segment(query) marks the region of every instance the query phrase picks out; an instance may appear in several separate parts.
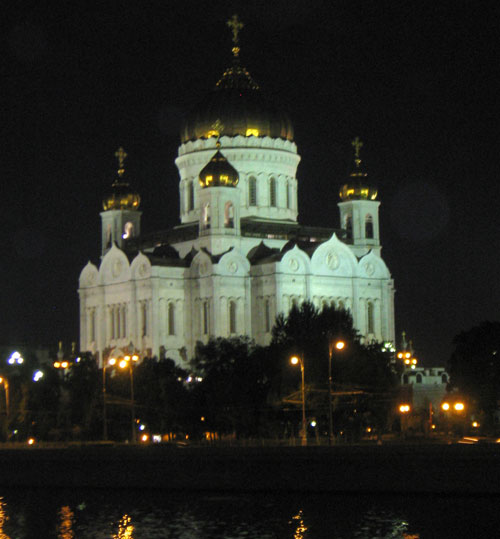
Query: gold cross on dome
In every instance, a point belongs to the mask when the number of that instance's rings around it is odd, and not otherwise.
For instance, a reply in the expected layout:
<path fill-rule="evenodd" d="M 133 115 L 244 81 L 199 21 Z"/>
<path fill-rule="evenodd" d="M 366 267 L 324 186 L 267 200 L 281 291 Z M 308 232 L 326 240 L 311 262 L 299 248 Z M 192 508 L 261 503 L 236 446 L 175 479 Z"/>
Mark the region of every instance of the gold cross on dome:
<path fill-rule="evenodd" d="M 361 149 L 363 145 L 364 144 L 360 141 L 359 137 L 356 137 L 351 143 L 352 145 L 355 149 L 355 157 L 359 159 L 360 148 Z"/>
<path fill-rule="evenodd" d="M 244 25 L 239 19 L 237 14 L 233 15 L 231 19 L 227 21 L 227 26 L 230 27 L 233 35 L 232 39 L 235 46 L 237 46 L 239 41 L 239 37 L 238 36 L 239 32 L 244 26 Z"/>
<path fill-rule="evenodd" d="M 115 152 L 115 156 L 118 160 L 118 172 L 119 176 L 122 176 L 124 172 L 124 161 L 127 156 L 127 154 L 124 150 L 122 146 Z"/>

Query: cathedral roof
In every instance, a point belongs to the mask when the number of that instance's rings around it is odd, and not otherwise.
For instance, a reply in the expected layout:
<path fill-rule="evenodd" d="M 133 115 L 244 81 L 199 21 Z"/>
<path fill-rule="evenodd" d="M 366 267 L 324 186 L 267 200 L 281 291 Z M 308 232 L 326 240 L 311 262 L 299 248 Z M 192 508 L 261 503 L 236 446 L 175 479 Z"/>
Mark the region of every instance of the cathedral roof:
<path fill-rule="evenodd" d="M 238 32 L 243 26 L 238 20 L 236 16 L 227 23 L 233 29 L 233 56 L 232 65 L 226 69 L 214 89 L 210 92 L 192 109 L 183 122 L 181 129 L 181 143 L 217 135 L 234 136 L 238 135 L 279 138 L 293 140 L 293 128 L 289 117 L 267 97 L 263 93 L 246 68 L 240 65 L 238 39 Z M 218 133 L 213 127 L 218 120 L 223 127 Z"/>

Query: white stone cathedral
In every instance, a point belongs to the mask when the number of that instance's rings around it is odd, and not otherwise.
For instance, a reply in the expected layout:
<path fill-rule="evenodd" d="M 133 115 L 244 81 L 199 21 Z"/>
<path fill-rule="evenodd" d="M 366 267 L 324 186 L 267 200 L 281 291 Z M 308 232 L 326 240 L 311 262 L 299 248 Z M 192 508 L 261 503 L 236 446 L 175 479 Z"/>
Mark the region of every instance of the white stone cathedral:
<path fill-rule="evenodd" d="M 103 200 L 101 261 L 98 266 L 88 262 L 79 277 L 80 315 L 80 350 L 96 353 L 101 363 L 109 356 L 137 352 L 143 355 L 174 358 L 180 365 L 192 357 L 197 342 L 207 342 L 210 337 L 248 335 L 258 344 L 268 344 L 276 314 L 288 312 L 293 305 L 309 300 L 319 307 L 330 304 L 351 310 L 355 326 L 367 341 L 394 341 L 394 285 L 389 271 L 381 256 L 377 192 L 370 184 L 361 163 L 359 139 L 353 140 L 354 156 L 352 172 L 340 191 L 340 226 L 338 230 L 299 225 L 296 170 L 300 160 L 289 117 L 269 102 L 239 60 L 238 30 L 233 32 L 233 65 L 225 71 L 215 88 L 184 120 L 176 163 L 180 176 L 180 224 L 171 230 L 144 235 L 140 231 L 140 196 L 131 189 L 124 168 L 125 152 L 121 149 L 116 153 L 120 167 L 111 191 Z"/>

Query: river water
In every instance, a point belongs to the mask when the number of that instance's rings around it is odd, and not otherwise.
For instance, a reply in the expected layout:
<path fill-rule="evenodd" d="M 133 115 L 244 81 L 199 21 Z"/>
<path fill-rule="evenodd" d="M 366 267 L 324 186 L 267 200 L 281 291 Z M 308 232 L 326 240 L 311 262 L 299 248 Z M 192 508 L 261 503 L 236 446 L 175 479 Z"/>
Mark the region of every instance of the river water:
<path fill-rule="evenodd" d="M 500 537 L 500 497 L 484 497 L 377 495 L 355 495 L 264 493 L 177 492 L 173 491 L 115 490 L 4 489 L 0 488 L 0 539 L 95 539 L 127 538 L 132 539 L 273 539 L 424 538 L 481 538 Z"/>

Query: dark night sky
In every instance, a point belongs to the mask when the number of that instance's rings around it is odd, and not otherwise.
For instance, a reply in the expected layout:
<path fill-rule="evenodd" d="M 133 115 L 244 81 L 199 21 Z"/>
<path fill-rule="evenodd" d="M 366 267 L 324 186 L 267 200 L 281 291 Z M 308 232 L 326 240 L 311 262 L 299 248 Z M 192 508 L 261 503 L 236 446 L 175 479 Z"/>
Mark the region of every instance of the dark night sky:
<path fill-rule="evenodd" d="M 215 83 L 230 62 L 231 40 L 225 22 L 235 11 L 246 24 L 241 36 L 241 60 L 266 93 L 281 103 L 293 119 L 296 140 L 302 160 L 298 170 L 300 221 L 304 224 L 338 226 L 338 190 L 348 172 L 351 140 L 357 135 L 364 141 L 364 162 L 379 191 L 383 255 L 395 280 L 397 333 L 405 329 L 413 341 L 418 355 L 425 364 L 445 364 L 455 334 L 487 319 L 498 320 L 500 281 L 498 274 L 500 219 L 500 191 L 498 185 L 498 117 L 495 100 L 499 94 L 498 34 L 500 10 L 484 2 L 264 1 L 195 3 L 160 1 L 130 2 L 37 2 L 31 10 L 25 2 L 13 3 L 3 22 L 5 52 L 2 70 L 1 173 L 2 256 L 0 260 L 0 344 L 27 342 L 55 345 L 58 340 L 78 340 L 78 274 L 89 258 L 98 260 L 101 199 L 113 180 L 115 168 L 114 151 L 122 144 L 130 156 L 126 163 L 133 185 L 142 195 L 143 231 L 168 228 L 178 222 L 178 175 L 175 165 L 180 117 Z"/>

